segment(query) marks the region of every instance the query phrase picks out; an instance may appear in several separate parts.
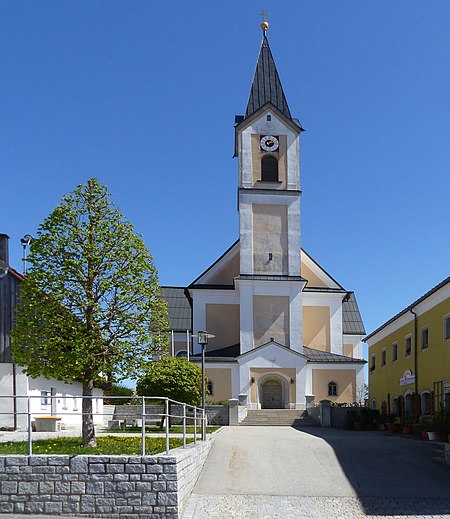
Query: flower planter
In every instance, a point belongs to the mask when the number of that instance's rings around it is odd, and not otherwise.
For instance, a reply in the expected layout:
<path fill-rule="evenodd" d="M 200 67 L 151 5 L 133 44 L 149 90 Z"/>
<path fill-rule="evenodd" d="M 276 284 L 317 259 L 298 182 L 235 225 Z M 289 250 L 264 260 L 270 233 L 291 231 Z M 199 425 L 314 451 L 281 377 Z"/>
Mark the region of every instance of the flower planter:
<path fill-rule="evenodd" d="M 398 423 L 387 423 L 386 425 L 389 432 L 390 432 L 394 433 L 399 432 L 400 428 L 400 424 Z"/>
<path fill-rule="evenodd" d="M 424 440 L 428 440 L 428 433 L 425 431 L 420 431 L 421 438 Z"/>
<path fill-rule="evenodd" d="M 433 441 L 437 440 L 436 439 L 436 432 L 432 431 L 429 431 L 427 432 L 428 440 Z"/>
<path fill-rule="evenodd" d="M 402 429 L 403 434 L 413 434 L 413 427 L 410 425 L 404 425 Z"/>
<path fill-rule="evenodd" d="M 354 429 L 357 431 L 362 431 L 366 430 L 366 424 L 365 424 L 361 422 L 354 422 Z"/>

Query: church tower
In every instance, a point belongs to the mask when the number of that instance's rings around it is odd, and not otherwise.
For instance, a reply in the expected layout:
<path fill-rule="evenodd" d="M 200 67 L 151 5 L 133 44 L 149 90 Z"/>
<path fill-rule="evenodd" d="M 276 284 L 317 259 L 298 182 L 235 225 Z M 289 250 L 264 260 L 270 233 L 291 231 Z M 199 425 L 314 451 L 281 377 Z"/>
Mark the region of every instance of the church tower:
<path fill-rule="evenodd" d="M 218 402 L 229 399 L 236 425 L 245 415 L 242 406 L 255 413 L 262 409 L 286 409 L 303 410 L 326 398 L 336 402 L 353 402 L 364 382 L 364 364 L 361 341 L 364 329 L 354 294 L 345 289 L 301 248 L 300 217 L 301 197 L 299 140 L 303 130 L 299 121 L 292 117 L 267 39 L 268 22 L 262 22 L 263 36 L 245 114 L 235 118 L 235 156 L 238 160 L 238 186 L 239 239 L 187 287 L 164 287 L 172 329 L 172 352 L 176 356 L 190 355 L 190 334 L 206 329 L 210 335 L 206 348 L 194 340 L 190 361 L 203 364 L 208 379 L 209 399 Z"/>
<path fill-rule="evenodd" d="M 302 291 L 306 281 L 301 277 L 300 210 L 300 198 L 299 139 L 303 130 L 298 120 L 292 117 L 286 100 L 267 38 L 268 22 L 262 22 L 263 37 L 246 111 L 244 116 L 236 116 L 235 155 L 238 159 L 238 201 L 240 236 L 240 274 L 237 281 L 240 293 L 240 336 L 241 354 L 272 341 L 301 353 L 303 349 L 302 326 Z"/>

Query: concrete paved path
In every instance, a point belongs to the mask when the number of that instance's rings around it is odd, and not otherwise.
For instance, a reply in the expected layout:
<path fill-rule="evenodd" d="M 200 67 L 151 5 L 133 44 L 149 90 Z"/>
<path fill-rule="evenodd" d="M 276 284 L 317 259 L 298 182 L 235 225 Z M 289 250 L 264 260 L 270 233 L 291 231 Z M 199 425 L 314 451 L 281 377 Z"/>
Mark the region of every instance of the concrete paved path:
<path fill-rule="evenodd" d="M 184 514 L 184 519 L 252 518 L 316 518 L 403 517 L 450 518 L 450 468 L 432 458 L 439 445 L 397 436 L 387 436 L 379 432 L 357 432 L 309 427 L 299 430 L 289 427 L 228 427 L 216 435 L 214 444 Z"/>

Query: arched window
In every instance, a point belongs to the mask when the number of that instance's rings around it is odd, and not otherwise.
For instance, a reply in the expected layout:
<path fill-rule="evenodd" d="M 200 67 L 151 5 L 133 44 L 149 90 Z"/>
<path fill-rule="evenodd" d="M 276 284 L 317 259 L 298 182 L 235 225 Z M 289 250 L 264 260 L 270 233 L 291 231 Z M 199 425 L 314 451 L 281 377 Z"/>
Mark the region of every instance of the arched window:
<path fill-rule="evenodd" d="M 214 389 L 213 382 L 210 380 L 208 380 L 207 385 L 207 391 L 208 395 L 213 395 L 214 393 Z"/>
<path fill-rule="evenodd" d="M 376 399 L 372 399 L 371 405 L 371 409 L 374 410 L 376 410 L 377 409 L 376 404 Z"/>
<path fill-rule="evenodd" d="M 431 399 L 431 393 L 428 391 L 424 391 L 421 395 L 421 413 L 424 414 L 431 414 L 432 410 Z"/>
<path fill-rule="evenodd" d="M 399 408 L 399 401 L 397 397 L 394 397 L 392 400 L 392 414 L 397 415 L 398 417 L 400 409 Z"/>
<path fill-rule="evenodd" d="M 267 155 L 262 158 L 261 163 L 261 180 L 269 182 L 278 182 L 278 161 L 273 155 Z"/>
<path fill-rule="evenodd" d="M 328 396 L 337 396 L 337 386 L 336 382 L 333 381 L 328 384 Z"/>

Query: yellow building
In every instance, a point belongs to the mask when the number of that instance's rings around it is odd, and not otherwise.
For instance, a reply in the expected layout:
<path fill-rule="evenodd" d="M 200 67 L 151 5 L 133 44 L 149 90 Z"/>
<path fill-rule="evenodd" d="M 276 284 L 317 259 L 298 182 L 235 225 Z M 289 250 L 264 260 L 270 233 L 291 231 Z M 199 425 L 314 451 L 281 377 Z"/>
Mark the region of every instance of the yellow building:
<path fill-rule="evenodd" d="M 369 348 L 369 395 L 371 406 L 383 412 L 417 417 L 424 414 L 428 414 L 443 407 L 450 409 L 450 276 L 365 338 Z"/>

